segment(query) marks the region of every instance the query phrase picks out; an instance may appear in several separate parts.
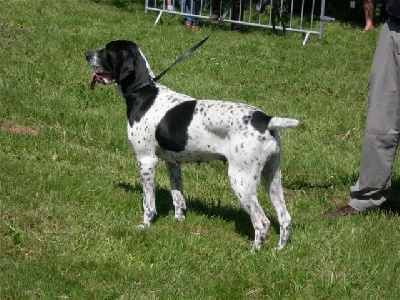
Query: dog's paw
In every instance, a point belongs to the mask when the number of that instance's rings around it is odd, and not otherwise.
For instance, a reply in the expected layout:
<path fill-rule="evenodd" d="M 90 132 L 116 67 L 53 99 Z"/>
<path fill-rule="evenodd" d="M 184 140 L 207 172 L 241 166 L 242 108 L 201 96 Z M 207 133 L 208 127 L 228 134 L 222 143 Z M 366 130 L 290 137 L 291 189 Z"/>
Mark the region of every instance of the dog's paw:
<path fill-rule="evenodd" d="M 251 252 L 252 253 L 254 254 L 255 253 L 259 252 L 261 248 L 261 245 L 253 245 Z"/>
<path fill-rule="evenodd" d="M 273 249 L 271 250 L 273 254 L 274 254 L 278 253 L 281 249 L 278 247 L 273 247 L 275 248 L 271 248 Z"/>
<path fill-rule="evenodd" d="M 186 207 L 184 208 L 177 208 L 175 209 L 175 213 L 174 217 L 176 221 L 181 222 L 185 220 L 185 217 Z"/>
<path fill-rule="evenodd" d="M 252 251 L 252 252 L 256 252 L 260 250 L 265 240 L 266 230 L 262 230 L 264 231 L 262 232 L 259 230 L 255 230 L 255 237 L 253 246 Z"/>
<path fill-rule="evenodd" d="M 275 253 L 280 252 L 284 247 L 284 245 L 278 245 L 278 246 L 273 248 L 272 251 Z"/>
<path fill-rule="evenodd" d="M 185 216 L 183 215 L 179 215 L 181 216 L 175 216 L 175 221 L 179 222 L 183 222 L 185 220 Z"/>
<path fill-rule="evenodd" d="M 141 224 L 136 225 L 132 228 L 140 230 L 145 229 L 150 227 L 150 224 L 143 223 Z"/>

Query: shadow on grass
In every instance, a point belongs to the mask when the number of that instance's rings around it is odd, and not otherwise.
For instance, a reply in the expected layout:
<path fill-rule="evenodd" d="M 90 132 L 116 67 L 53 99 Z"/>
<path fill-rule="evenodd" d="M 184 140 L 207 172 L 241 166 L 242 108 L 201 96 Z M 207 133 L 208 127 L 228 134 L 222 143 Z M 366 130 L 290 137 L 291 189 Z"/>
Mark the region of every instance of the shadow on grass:
<path fill-rule="evenodd" d="M 133 4 L 138 4 L 142 6 L 144 11 L 145 4 L 145 0 L 133 0 L 135 1 L 129 0 L 93 0 L 91 1 L 97 4 L 103 4 L 117 7 L 117 8 L 126 10 Z"/>
<path fill-rule="evenodd" d="M 254 230 L 249 215 L 242 209 L 238 209 L 233 207 L 210 204 L 195 198 L 191 198 L 186 200 L 187 210 L 211 218 L 219 218 L 227 222 L 235 222 L 235 229 L 237 233 L 252 240 L 254 239 Z M 156 188 L 156 199 L 157 215 L 154 221 L 156 222 L 158 218 L 167 216 L 174 209 L 171 195 L 169 190 L 162 188 Z M 123 189 L 127 192 L 141 192 L 141 186 L 138 184 L 122 183 L 118 183 L 117 187 Z M 273 217 L 269 217 L 271 222 L 271 226 L 275 231 L 279 233 L 279 223 L 277 219 Z"/>
<path fill-rule="evenodd" d="M 393 214 L 397 216 L 400 216 L 400 179 L 396 179 L 392 181 L 391 189 L 389 197 L 389 199 L 381 206 L 380 211 L 381 211 L 387 214 Z"/>

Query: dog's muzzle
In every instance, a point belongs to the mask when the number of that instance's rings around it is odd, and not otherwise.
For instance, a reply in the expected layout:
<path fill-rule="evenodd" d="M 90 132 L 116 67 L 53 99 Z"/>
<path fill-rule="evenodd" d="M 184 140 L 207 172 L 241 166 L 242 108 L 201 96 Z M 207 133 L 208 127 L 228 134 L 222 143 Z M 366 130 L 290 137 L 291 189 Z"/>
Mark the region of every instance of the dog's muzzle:
<path fill-rule="evenodd" d="M 99 63 L 98 57 L 96 51 L 86 52 L 86 59 L 89 65 L 93 70 L 94 72 L 91 78 L 90 83 L 90 88 L 92 91 L 95 87 L 96 83 L 100 83 L 101 84 L 106 85 L 110 84 L 114 82 L 114 80 L 111 76 L 111 75 L 105 72 L 104 71 L 102 67 Z"/>

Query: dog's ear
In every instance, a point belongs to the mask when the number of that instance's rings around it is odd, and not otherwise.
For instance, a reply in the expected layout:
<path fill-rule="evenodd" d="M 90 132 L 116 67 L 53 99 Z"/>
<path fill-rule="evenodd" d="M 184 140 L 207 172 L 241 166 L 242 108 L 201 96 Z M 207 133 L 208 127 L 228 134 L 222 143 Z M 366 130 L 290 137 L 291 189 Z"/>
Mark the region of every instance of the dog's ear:
<path fill-rule="evenodd" d="M 116 58 L 115 64 L 114 67 L 114 72 L 116 76 L 116 79 L 117 83 L 121 83 L 124 79 L 130 75 L 135 72 L 135 55 L 136 54 L 131 51 L 123 50 L 121 50 Z"/>
<path fill-rule="evenodd" d="M 125 79 L 126 77 L 135 72 L 135 61 L 138 49 L 138 47 L 135 43 L 128 41 L 124 41 L 114 41 L 107 44 L 106 48 L 108 56 L 108 60 L 115 80 L 119 83 Z"/>
<path fill-rule="evenodd" d="M 145 60 L 142 54 L 138 45 L 130 41 L 114 41 L 107 44 L 106 48 L 108 55 L 108 60 L 110 63 L 114 78 L 119 85 L 123 85 L 148 81 L 151 76 Z"/>

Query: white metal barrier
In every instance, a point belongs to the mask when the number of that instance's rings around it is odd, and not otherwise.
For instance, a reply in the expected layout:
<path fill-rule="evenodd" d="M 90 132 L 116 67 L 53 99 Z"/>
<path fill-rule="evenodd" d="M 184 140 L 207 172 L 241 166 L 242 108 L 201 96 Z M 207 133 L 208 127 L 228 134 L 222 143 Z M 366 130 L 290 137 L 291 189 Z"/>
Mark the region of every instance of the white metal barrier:
<path fill-rule="evenodd" d="M 281 12 L 279 12 L 287 31 L 298 32 L 304 34 L 303 45 L 305 45 L 311 34 L 316 35 L 322 39 L 324 21 L 333 21 L 336 19 L 325 16 L 325 0 L 321 0 L 319 7 L 316 7 L 316 0 L 276 0 Z M 218 1 L 221 7 L 220 14 L 222 14 L 224 9 L 229 5 L 230 0 L 145 0 L 145 12 L 152 11 L 159 12 L 154 25 L 156 25 L 159 21 L 163 13 L 191 17 L 206 20 L 210 20 L 210 16 L 213 14 L 211 1 Z M 269 4 L 265 6 L 265 11 L 261 14 L 257 9 L 263 0 L 240 0 L 239 18 L 236 14 L 233 19 L 232 9 L 224 21 L 229 23 L 273 29 L 273 13 L 270 3 L 271 0 L 264 0 Z M 179 5 L 186 1 L 191 4 L 192 10 L 188 12 L 184 7 L 186 5 Z M 282 23 L 276 20 L 276 30 L 283 30 Z M 317 8 L 320 10 L 319 18 L 315 16 Z M 192 9 L 196 6 L 196 10 Z"/>

